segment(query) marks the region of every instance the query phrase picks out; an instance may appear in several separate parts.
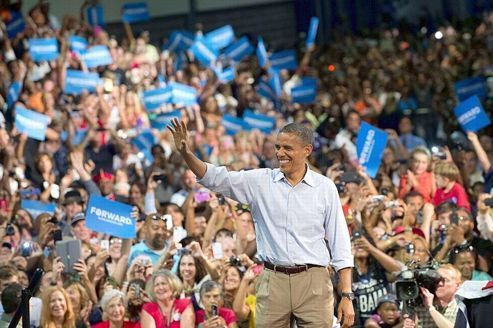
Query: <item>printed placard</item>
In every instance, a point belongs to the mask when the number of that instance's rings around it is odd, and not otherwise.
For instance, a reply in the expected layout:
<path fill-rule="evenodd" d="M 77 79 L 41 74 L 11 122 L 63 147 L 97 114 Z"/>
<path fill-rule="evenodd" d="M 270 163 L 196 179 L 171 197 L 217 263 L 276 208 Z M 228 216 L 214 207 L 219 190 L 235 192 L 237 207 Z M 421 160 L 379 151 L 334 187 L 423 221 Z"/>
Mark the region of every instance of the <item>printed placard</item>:
<path fill-rule="evenodd" d="M 357 149 L 357 153 L 360 165 L 366 169 L 366 173 L 373 179 L 376 175 L 379 168 L 385 147 L 387 143 L 387 134 L 383 131 L 365 122 L 362 122 L 360 130 L 358 134 L 356 143 Z"/>
<path fill-rule="evenodd" d="M 53 60 L 57 58 L 59 54 L 58 44 L 56 38 L 50 38 L 44 39 L 46 38 L 39 39 L 33 38 L 35 39 L 29 39 L 28 43 L 29 45 L 29 51 L 32 59 L 36 62 L 49 61 Z"/>
<path fill-rule="evenodd" d="M 24 133 L 29 137 L 37 140 L 44 141 L 45 139 L 45 133 L 48 125 L 51 119 L 47 116 L 25 108 L 17 106 L 15 110 L 15 126 L 19 132 Z"/>
<path fill-rule="evenodd" d="M 143 2 L 136 3 L 127 3 L 123 5 L 122 10 L 122 21 L 129 24 L 148 21 L 150 20 L 150 16 L 148 8 L 147 3 Z"/>
<path fill-rule="evenodd" d="M 22 201 L 21 199 L 21 208 L 25 210 L 35 219 L 41 214 L 46 213 L 53 215 L 55 214 L 56 206 L 56 204 L 52 203 L 44 203 L 40 201 L 23 199 Z"/>
<path fill-rule="evenodd" d="M 132 206 L 107 199 L 103 197 L 94 195 L 90 195 L 86 211 L 86 226 L 94 231 L 103 233 L 122 238 L 136 238 L 136 226 L 135 221 L 131 216 L 132 210 Z"/>
<path fill-rule="evenodd" d="M 90 92 L 95 91 L 97 86 L 102 84 L 102 79 L 100 79 L 98 74 L 94 72 L 86 72 L 74 70 L 67 70 L 66 73 L 65 82 L 64 93 L 78 95 L 85 91 Z"/>
<path fill-rule="evenodd" d="M 473 96 L 468 99 L 462 102 L 456 107 L 454 109 L 454 114 L 456 115 L 457 119 L 463 130 L 475 132 L 491 124 L 490 119 L 482 106 L 480 101 L 477 96 Z"/>

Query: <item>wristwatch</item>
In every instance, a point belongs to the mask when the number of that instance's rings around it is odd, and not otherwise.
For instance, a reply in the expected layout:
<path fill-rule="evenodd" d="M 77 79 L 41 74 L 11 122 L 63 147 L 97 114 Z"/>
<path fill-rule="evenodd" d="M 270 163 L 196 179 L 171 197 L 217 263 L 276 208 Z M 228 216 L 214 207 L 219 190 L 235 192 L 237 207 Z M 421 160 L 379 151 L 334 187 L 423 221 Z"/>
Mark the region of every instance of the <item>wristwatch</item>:
<path fill-rule="evenodd" d="M 355 299 L 355 296 L 353 292 L 342 292 L 340 296 L 343 297 L 347 298 L 351 301 Z"/>

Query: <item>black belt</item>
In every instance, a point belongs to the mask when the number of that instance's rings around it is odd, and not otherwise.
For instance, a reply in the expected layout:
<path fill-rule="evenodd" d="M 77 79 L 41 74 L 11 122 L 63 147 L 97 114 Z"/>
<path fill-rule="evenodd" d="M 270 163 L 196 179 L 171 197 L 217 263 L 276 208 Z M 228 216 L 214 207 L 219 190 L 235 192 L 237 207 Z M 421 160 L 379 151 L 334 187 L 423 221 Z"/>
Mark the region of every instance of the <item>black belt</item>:
<path fill-rule="evenodd" d="M 278 272 L 290 275 L 291 274 L 295 274 L 300 273 L 306 271 L 311 268 L 316 267 L 323 267 L 319 265 L 309 264 L 308 264 L 289 266 L 275 265 L 269 262 L 264 262 L 264 267 L 275 272 Z"/>

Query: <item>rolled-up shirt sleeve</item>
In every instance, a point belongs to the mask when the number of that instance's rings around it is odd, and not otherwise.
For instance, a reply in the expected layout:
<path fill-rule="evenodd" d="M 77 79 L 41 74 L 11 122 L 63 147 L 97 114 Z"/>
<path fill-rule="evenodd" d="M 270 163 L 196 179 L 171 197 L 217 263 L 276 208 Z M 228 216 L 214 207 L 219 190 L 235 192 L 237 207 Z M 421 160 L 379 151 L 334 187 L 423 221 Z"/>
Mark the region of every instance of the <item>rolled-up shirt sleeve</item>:
<path fill-rule="evenodd" d="M 331 256 L 331 264 L 336 271 L 348 267 L 354 267 L 354 262 L 351 250 L 351 243 L 348 229 L 337 190 L 334 184 L 330 183 L 325 226 L 325 235 Z"/>
<path fill-rule="evenodd" d="M 242 203 L 250 204 L 252 200 L 252 192 L 251 185 L 257 175 L 256 170 L 248 171 L 229 171 L 223 166 L 218 167 L 206 162 L 207 168 L 205 175 L 198 182 L 211 190 L 222 194 L 227 197 L 234 199 L 239 202 Z"/>

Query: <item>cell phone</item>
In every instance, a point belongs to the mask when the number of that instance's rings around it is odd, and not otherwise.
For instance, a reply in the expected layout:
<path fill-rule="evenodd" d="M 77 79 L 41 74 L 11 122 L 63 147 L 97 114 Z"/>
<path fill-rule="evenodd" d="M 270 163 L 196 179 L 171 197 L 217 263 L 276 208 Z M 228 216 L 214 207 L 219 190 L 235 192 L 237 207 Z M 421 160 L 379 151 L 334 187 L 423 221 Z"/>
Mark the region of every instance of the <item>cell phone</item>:
<path fill-rule="evenodd" d="M 211 199 L 211 196 L 209 192 L 200 191 L 196 193 L 194 197 L 196 202 L 196 203 L 200 203 L 207 202 Z"/>
<path fill-rule="evenodd" d="M 252 266 L 252 270 L 253 272 L 256 276 L 260 275 L 264 268 L 263 265 L 259 264 L 255 264 Z"/>
<path fill-rule="evenodd" d="M 158 182 L 160 182 L 165 183 L 166 181 L 166 175 L 164 174 L 158 174 L 153 176 L 153 181 Z"/>
<path fill-rule="evenodd" d="M 361 238 L 361 232 L 358 230 L 354 230 L 352 233 L 352 237 L 353 239 L 357 239 Z"/>
<path fill-rule="evenodd" d="M 381 202 L 385 200 L 385 195 L 373 195 L 375 196 L 371 196 L 371 198 L 370 198 L 372 203 L 376 203 Z"/>
<path fill-rule="evenodd" d="M 223 257 L 222 244 L 217 242 L 213 242 L 215 243 L 212 243 L 212 250 L 214 259 L 222 259 Z"/>
<path fill-rule="evenodd" d="M 174 242 L 179 243 L 183 238 L 187 237 L 187 232 L 184 228 L 180 226 L 181 227 L 175 227 L 173 230 L 173 238 Z"/>
<path fill-rule="evenodd" d="M 62 241 L 63 237 L 62 236 L 62 230 L 60 229 L 55 229 L 57 230 L 53 230 L 53 239 L 55 243 L 59 241 Z"/>
<path fill-rule="evenodd" d="M 219 206 L 220 205 L 224 205 L 226 201 L 224 195 L 218 193 L 217 196 Z"/>
<path fill-rule="evenodd" d="M 450 220 L 451 224 L 458 225 L 459 223 L 459 215 L 458 217 L 457 213 L 453 212 L 450 216 Z"/>
<path fill-rule="evenodd" d="M 141 289 L 139 284 L 135 283 L 132 284 L 132 285 L 134 289 L 135 295 L 136 298 L 140 298 L 141 296 Z"/>
<path fill-rule="evenodd" d="M 81 258 L 81 240 L 68 240 L 66 241 L 60 241 L 56 242 L 56 253 L 61 259 L 64 265 L 64 272 L 77 273 L 77 272 L 73 267 L 76 262 Z"/>
<path fill-rule="evenodd" d="M 32 248 L 32 243 L 28 241 L 26 241 L 21 244 L 21 256 L 25 257 L 29 257 L 32 253 L 33 247 Z"/>
<path fill-rule="evenodd" d="M 218 316 L 218 309 L 217 305 L 213 305 L 215 304 L 211 305 L 211 315 L 214 316 Z"/>
<path fill-rule="evenodd" d="M 109 249 L 109 240 L 101 240 L 100 243 L 101 250 L 106 251 L 110 250 Z"/>
<path fill-rule="evenodd" d="M 163 216 L 164 221 L 165 219 L 166 227 L 169 231 L 170 230 L 173 228 L 173 220 L 171 215 L 170 214 L 166 214 L 164 215 Z"/>
<path fill-rule="evenodd" d="M 488 198 L 484 200 L 484 204 L 489 207 L 493 207 L 493 198 Z"/>

